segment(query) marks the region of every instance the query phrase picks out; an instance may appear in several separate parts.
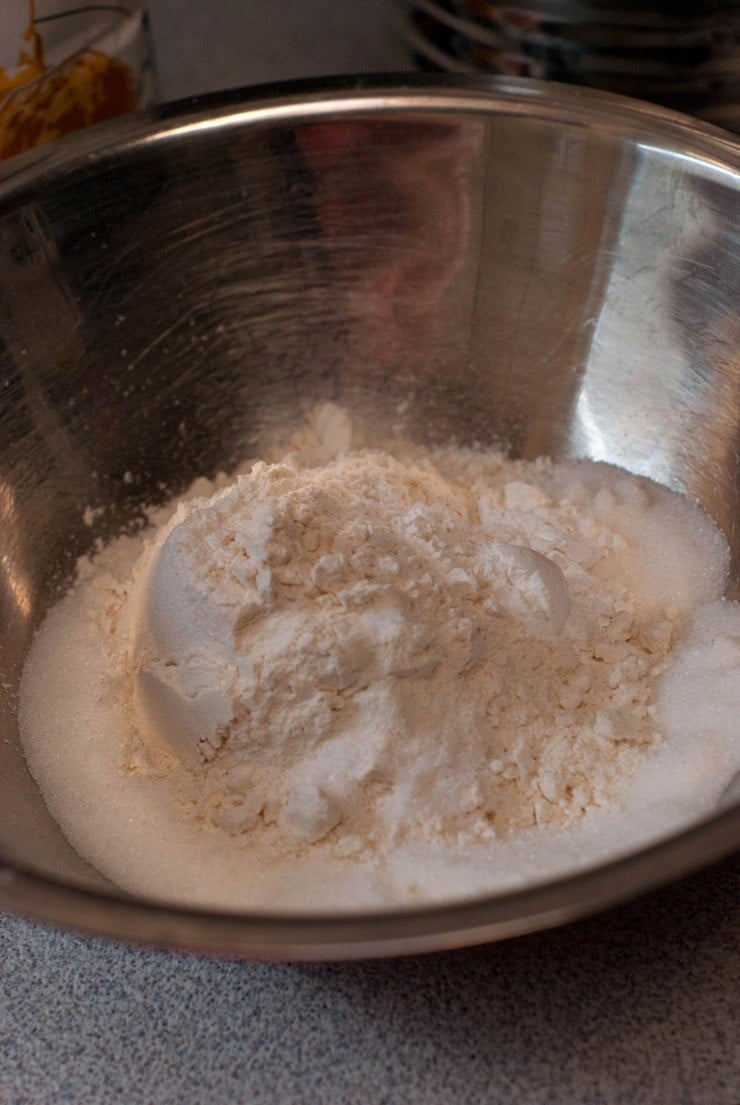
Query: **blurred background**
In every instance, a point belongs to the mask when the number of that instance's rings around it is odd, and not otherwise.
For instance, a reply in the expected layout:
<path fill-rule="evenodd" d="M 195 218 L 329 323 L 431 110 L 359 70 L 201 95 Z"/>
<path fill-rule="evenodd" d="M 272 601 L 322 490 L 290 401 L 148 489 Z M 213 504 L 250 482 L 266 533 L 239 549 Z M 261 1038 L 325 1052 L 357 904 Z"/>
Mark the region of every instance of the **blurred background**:
<path fill-rule="evenodd" d="M 402 35 L 402 12 L 396 0 L 206 0 L 151 0 L 148 5 L 162 97 L 170 99 L 239 85 L 332 74 L 413 69 L 413 61 Z"/>
<path fill-rule="evenodd" d="M 740 130 L 740 0 L 514 0 L 506 6 L 486 0 L 255 0 L 149 0 L 145 9 L 134 4 L 75 4 L 73 0 L 0 0 L 0 160 L 81 126 L 152 103 L 246 85 L 323 75 L 421 70 L 471 74 L 499 73 L 574 83 L 655 101 L 732 130 Z"/>
<path fill-rule="evenodd" d="M 77 4 L 72 0 L 0 0 L 0 161 L 76 129 L 163 100 L 170 100 L 239 86 L 321 75 L 408 69 L 414 64 L 403 35 L 401 13 L 394 0 L 355 0 L 341 5 L 329 0 L 209 0 L 155 0 L 145 7 L 134 4 Z"/>
<path fill-rule="evenodd" d="M 462 73 L 504 73 L 583 84 L 658 102 L 732 129 L 740 129 L 740 3 L 734 0 L 518 0 L 504 5 L 484 0 L 302 0 L 285 0 L 277 5 L 265 0 L 151 0 L 149 7 L 164 99 L 254 82 L 315 75 L 415 68 Z"/>
<path fill-rule="evenodd" d="M 462 73 L 503 73 L 582 84 L 661 103 L 733 129 L 740 129 L 740 4 L 735 0 L 522 0 L 503 5 L 484 0 L 352 0 L 339 4 L 330 0 L 287 0 L 273 5 L 267 0 L 212 0 L 208 3 L 151 0 L 150 10 L 164 98 L 239 84 L 321 74 L 415 68 Z"/>

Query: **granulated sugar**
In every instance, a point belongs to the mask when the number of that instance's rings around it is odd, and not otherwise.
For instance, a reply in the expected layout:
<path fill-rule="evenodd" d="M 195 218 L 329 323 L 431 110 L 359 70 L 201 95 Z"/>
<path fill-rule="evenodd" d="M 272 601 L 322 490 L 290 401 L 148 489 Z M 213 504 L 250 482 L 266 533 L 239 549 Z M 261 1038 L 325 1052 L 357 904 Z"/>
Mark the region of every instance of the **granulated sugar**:
<path fill-rule="evenodd" d="M 117 884 L 146 895 L 211 906 L 338 909 L 464 896 L 544 878 L 634 847 L 708 812 L 740 765 L 737 737 L 740 608 L 722 600 L 728 566 L 727 544 L 712 521 L 687 499 L 610 466 L 588 462 L 510 461 L 498 453 L 459 449 L 422 450 L 398 443 L 386 453 L 356 447 L 356 431 L 345 413 L 330 404 L 318 409 L 280 455 L 250 466 L 233 480 L 198 481 L 180 503 L 152 512 L 150 530 L 117 540 L 81 568 L 78 584 L 48 617 L 34 643 L 22 680 L 21 730 L 28 761 L 51 810 L 74 846 Z"/>

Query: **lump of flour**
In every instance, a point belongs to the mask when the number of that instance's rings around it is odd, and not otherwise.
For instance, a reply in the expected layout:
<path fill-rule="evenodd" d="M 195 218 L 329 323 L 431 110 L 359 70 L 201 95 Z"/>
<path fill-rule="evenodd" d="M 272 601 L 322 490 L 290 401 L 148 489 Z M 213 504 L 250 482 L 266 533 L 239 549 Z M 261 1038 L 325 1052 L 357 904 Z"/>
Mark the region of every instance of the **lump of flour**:
<path fill-rule="evenodd" d="M 423 899 L 425 858 L 497 846 L 524 831 L 551 835 L 624 801 L 633 778 L 671 737 L 657 713 L 661 685 L 667 719 L 687 681 L 670 675 L 674 648 L 686 666 L 686 638 L 696 611 L 721 598 L 728 569 L 728 547 L 712 522 L 684 497 L 604 464 L 509 461 L 499 454 L 469 450 L 353 449 L 353 427 L 345 413 L 330 405 L 320 408 L 279 460 L 256 463 L 223 487 L 200 484 L 140 539 L 123 538 L 101 554 L 38 640 L 25 677 L 23 727 L 32 770 L 41 741 L 59 739 L 44 729 L 40 660 L 71 621 L 96 656 L 92 710 L 114 718 L 115 770 L 168 810 L 168 835 L 177 821 L 202 838 L 229 843 L 234 900 L 269 867 L 321 859 L 327 864 L 379 866 L 404 851 L 418 858 L 406 883 Z M 207 861 L 201 841 L 196 849 L 183 846 L 180 862 L 196 876 Z M 40 780 L 69 825 L 60 776 Z M 724 675 L 704 681 L 716 698 Z M 705 639 L 718 618 L 698 620 Z M 405 896 L 386 886 L 385 899 Z"/>

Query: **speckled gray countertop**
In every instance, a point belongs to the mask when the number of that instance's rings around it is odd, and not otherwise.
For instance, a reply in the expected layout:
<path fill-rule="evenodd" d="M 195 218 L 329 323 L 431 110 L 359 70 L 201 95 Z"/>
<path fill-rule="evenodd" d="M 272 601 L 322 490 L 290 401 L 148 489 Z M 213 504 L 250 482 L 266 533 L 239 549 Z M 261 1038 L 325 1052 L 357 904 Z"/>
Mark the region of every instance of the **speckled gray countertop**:
<path fill-rule="evenodd" d="M 299 1105 L 740 1105 L 740 861 L 732 860 L 641 902 L 562 930 L 472 951 L 398 961 L 311 967 L 226 962 L 116 945 L 0 916 L 0 1105 Z M 216 0 L 151 0 L 150 8 L 164 98 L 284 77 L 405 67 L 405 53 L 396 33 L 393 0 Z"/>
<path fill-rule="evenodd" d="M 252 1105 L 736 1105 L 740 1100 L 740 946 L 737 932 L 740 864 L 737 859 L 630 906 L 568 928 L 481 949 L 378 963 L 308 966 L 237 963 L 127 947 L 52 931 L 8 917 L 0 922 L 0 1100 L 3 1105 Z"/>

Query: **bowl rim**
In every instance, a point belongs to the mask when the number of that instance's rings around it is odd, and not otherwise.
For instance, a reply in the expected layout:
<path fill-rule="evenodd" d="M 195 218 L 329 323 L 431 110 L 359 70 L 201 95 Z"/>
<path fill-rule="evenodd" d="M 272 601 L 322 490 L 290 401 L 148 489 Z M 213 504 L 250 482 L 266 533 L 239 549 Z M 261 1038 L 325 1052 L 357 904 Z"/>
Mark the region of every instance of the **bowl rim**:
<path fill-rule="evenodd" d="M 740 845 L 740 805 L 633 853 L 576 873 L 499 894 L 412 907 L 338 914 L 224 911 L 181 906 L 58 880 L 26 867 L 0 859 L 0 909 L 65 929 L 182 951 L 278 961 L 337 961 L 437 952 L 498 941 L 559 926 L 600 912 L 694 873 L 731 855 Z"/>
<path fill-rule="evenodd" d="M 252 913 L 192 908 L 55 878 L 0 855 L 0 908 L 65 928 L 159 946 L 242 957 L 289 960 L 338 960 L 427 952 L 484 943 L 560 925 L 620 903 L 726 857 L 740 846 L 740 808 L 738 804 L 629 854 L 582 870 L 501 893 L 400 909 L 331 913 Z M 399 76 L 339 77 L 231 90 L 167 103 L 81 131 L 12 159 L 0 181 L 0 214 L 47 185 L 49 180 L 140 147 L 199 133 L 242 128 L 259 123 L 330 118 L 342 115 L 445 112 L 507 114 L 563 121 L 649 142 L 663 151 L 693 158 L 735 178 L 740 198 L 740 144 L 731 134 L 665 108 L 590 89 L 507 77 L 479 79 L 405 74 Z"/>
<path fill-rule="evenodd" d="M 422 113 L 442 111 L 458 113 L 491 111 L 498 105 L 508 113 L 599 128 L 615 136 L 648 137 L 662 150 L 670 154 L 678 141 L 690 145 L 692 155 L 714 162 L 727 162 L 733 171 L 740 172 L 740 140 L 735 134 L 706 122 L 650 102 L 585 87 L 519 77 L 464 74 L 423 74 L 411 72 L 305 79 L 236 88 L 169 101 L 82 129 L 27 151 L 0 164 L 0 210 L 23 199 L 23 193 L 38 190 L 47 175 L 72 172 L 128 150 L 209 130 L 213 131 L 291 119 L 409 111 Z"/>

